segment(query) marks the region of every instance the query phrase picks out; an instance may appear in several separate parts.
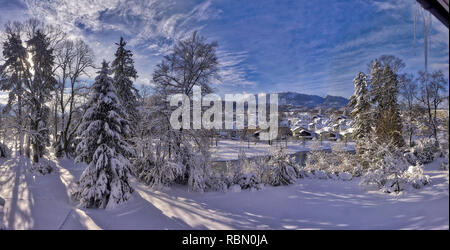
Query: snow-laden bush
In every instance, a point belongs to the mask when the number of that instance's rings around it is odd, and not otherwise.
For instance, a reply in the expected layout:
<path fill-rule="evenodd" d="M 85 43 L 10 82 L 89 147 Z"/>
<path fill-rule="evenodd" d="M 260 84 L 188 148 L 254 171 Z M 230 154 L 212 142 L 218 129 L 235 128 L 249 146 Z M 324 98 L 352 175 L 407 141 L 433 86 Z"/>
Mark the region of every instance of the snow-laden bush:
<path fill-rule="evenodd" d="M 329 155 L 332 163 L 328 172 L 334 173 L 334 175 L 338 177 L 336 179 L 346 180 L 350 180 L 353 176 L 357 177 L 362 174 L 363 168 L 360 164 L 358 160 L 358 156 L 345 150 L 343 141 L 332 146 L 332 151 Z"/>
<path fill-rule="evenodd" d="M 230 164 L 226 165 L 230 172 L 232 183 L 239 185 L 243 189 L 256 189 L 258 190 L 262 188 L 260 175 L 259 175 L 257 170 L 259 166 L 257 164 L 258 161 L 252 160 L 248 158 L 243 150 L 241 149 L 238 156 L 238 162 L 234 165 Z"/>
<path fill-rule="evenodd" d="M 343 143 L 337 143 L 332 148 L 332 152 L 327 152 L 319 149 L 319 145 L 315 142 L 311 147 L 311 151 L 308 153 L 304 168 L 302 169 L 301 176 L 312 178 L 321 179 L 351 180 L 355 176 L 360 176 L 362 172 L 362 168 L 359 163 L 356 155 L 345 151 Z"/>
<path fill-rule="evenodd" d="M 0 158 L 9 158 L 11 156 L 11 152 L 7 146 L 1 143 L 0 144 Z"/>
<path fill-rule="evenodd" d="M 297 178 L 298 172 L 294 163 L 293 159 L 287 155 L 284 148 L 277 150 L 272 150 L 269 162 L 268 163 L 270 167 L 270 184 L 274 186 L 294 184 Z"/>
<path fill-rule="evenodd" d="M 252 160 L 255 171 L 256 174 L 262 184 L 265 184 L 270 185 L 271 179 L 271 171 L 272 167 L 269 164 L 270 158 L 266 156 L 262 157 L 257 157 Z"/>
<path fill-rule="evenodd" d="M 365 174 L 363 176 L 361 183 L 363 185 L 374 185 L 381 190 L 387 193 L 397 192 L 397 193 L 403 190 L 409 185 L 413 186 L 414 188 L 418 188 L 429 183 L 429 177 L 424 175 L 421 166 L 410 166 L 403 153 L 400 149 L 383 144 L 378 147 L 375 154 L 372 158 L 371 162 L 369 166 L 369 171 Z"/>
<path fill-rule="evenodd" d="M 146 143 L 147 147 L 145 153 L 139 157 L 133 160 L 132 168 L 135 176 L 145 183 L 151 187 L 156 188 L 161 188 L 169 186 L 175 182 L 179 178 L 181 178 L 185 170 L 184 165 L 177 162 L 167 157 L 167 152 L 163 148 L 160 142 L 154 144 L 150 142 Z"/>
<path fill-rule="evenodd" d="M 419 165 L 421 166 L 409 166 L 408 170 L 403 173 L 402 178 L 408 183 L 412 185 L 412 187 L 418 189 L 430 183 L 430 177 L 426 175 L 424 175 L 423 166 Z"/>
<path fill-rule="evenodd" d="M 41 158 L 39 162 L 35 163 L 33 162 L 31 165 L 30 170 L 29 168 L 30 173 L 44 175 L 49 174 L 53 172 L 53 168 L 49 162 L 48 160 Z"/>
<path fill-rule="evenodd" d="M 255 173 L 253 172 L 252 172 L 245 174 L 241 174 L 238 179 L 236 184 L 238 184 L 241 188 L 242 189 L 254 189 L 258 190 L 262 189 L 263 185 L 263 184 L 260 183 L 259 179 Z"/>
<path fill-rule="evenodd" d="M 403 189 L 401 181 L 401 177 L 403 173 L 407 168 L 408 164 L 402 154 L 399 150 L 393 150 L 389 148 L 389 145 L 381 145 L 377 153 L 373 158 L 374 159 L 371 163 L 369 172 L 364 175 L 361 184 L 366 185 L 375 185 L 379 188 L 388 193 L 393 192 L 399 192 Z"/>
<path fill-rule="evenodd" d="M 183 173 L 184 169 L 182 165 L 177 163 L 165 161 L 159 161 L 156 163 L 147 158 L 145 159 L 140 159 L 135 162 L 135 168 L 140 170 L 138 177 L 147 184 L 152 187 L 156 188 L 160 188 L 164 187 L 169 186 Z"/>
<path fill-rule="evenodd" d="M 311 146 L 305 162 L 305 170 L 309 172 L 313 172 L 321 170 L 327 170 L 332 164 L 333 166 L 333 161 L 330 156 L 332 156 L 330 154 L 320 149 L 320 142 L 316 141 Z"/>
<path fill-rule="evenodd" d="M 210 174 L 211 162 L 208 153 L 199 153 L 201 154 L 191 155 L 190 159 L 187 159 L 187 163 L 186 165 L 187 171 L 186 171 L 188 175 L 187 182 L 189 190 L 199 192 L 204 192 L 207 188 L 207 184 Z"/>
<path fill-rule="evenodd" d="M 407 162 L 412 165 L 414 165 L 419 164 L 420 166 L 420 162 L 414 153 L 410 151 L 408 151 L 404 153 L 404 157 Z"/>
<path fill-rule="evenodd" d="M 229 187 L 234 184 L 232 182 L 232 181 L 225 175 L 222 173 L 215 173 L 209 177 L 206 183 L 207 187 L 208 190 L 211 191 L 223 192 L 227 192 Z"/>
<path fill-rule="evenodd" d="M 423 164 L 432 163 L 435 158 L 435 153 L 439 152 L 439 148 L 436 144 L 435 140 L 430 138 L 425 138 L 427 139 L 423 139 L 416 141 L 416 144 L 411 150 L 412 155 L 409 155 L 407 159 L 409 159 L 408 162 L 413 165 L 417 163 L 421 165 Z M 412 163 L 411 160 L 416 160 Z M 412 156 L 413 154 L 415 158 Z"/>

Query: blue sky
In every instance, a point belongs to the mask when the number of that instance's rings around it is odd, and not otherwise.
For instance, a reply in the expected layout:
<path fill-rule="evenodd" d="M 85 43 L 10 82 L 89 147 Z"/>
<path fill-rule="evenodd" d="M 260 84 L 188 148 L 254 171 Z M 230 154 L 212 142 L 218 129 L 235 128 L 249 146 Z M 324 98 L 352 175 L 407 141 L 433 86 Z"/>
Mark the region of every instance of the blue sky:
<path fill-rule="evenodd" d="M 369 60 L 384 54 L 393 54 L 403 59 L 407 65 L 406 72 L 415 72 L 424 69 L 422 21 L 418 26 L 417 48 L 414 50 L 413 27 L 414 0 L 371 1 L 367 0 L 297 0 L 293 1 L 273 0 L 251 0 L 247 1 L 231 0 L 202 1 L 198 0 L 135 0 L 127 1 L 113 0 L 95 1 L 79 0 L 40 1 L 32 0 L 0 0 L 0 26 L 9 20 L 24 20 L 30 17 L 38 17 L 49 23 L 59 25 L 73 37 L 82 37 L 95 51 L 97 64 L 103 59 L 112 60 L 115 49 L 115 44 L 122 35 L 129 43 L 129 48 L 133 50 L 139 77 L 137 84 L 151 85 L 151 77 L 154 67 L 169 50 L 174 41 L 185 37 L 195 30 L 208 39 L 219 43 L 218 55 L 221 65 L 222 82 L 212 84 L 219 94 L 243 92 L 251 93 L 292 91 L 323 96 L 327 94 L 349 97 L 353 91 L 352 80 L 358 71 L 366 71 Z M 432 70 L 441 69 L 448 75 L 449 63 L 449 39 L 448 29 L 433 18 L 429 64 Z"/>

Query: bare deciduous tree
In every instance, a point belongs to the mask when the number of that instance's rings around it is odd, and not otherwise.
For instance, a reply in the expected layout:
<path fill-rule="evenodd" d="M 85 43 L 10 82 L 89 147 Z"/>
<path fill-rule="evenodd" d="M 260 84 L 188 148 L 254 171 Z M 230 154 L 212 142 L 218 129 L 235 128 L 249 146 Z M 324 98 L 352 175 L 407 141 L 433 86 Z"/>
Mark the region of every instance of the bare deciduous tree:
<path fill-rule="evenodd" d="M 417 118 L 420 110 L 416 103 L 416 100 L 418 88 L 417 83 L 413 80 L 413 75 L 408 74 L 404 74 L 400 76 L 399 75 L 400 95 L 402 98 L 403 114 L 402 119 L 403 117 L 404 128 L 407 134 L 408 138 L 409 146 L 412 147 L 413 145 L 412 139 L 413 135 L 417 128 L 416 123 L 417 125 Z"/>
<path fill-rule="evenodd" d="M 173 51 L 170 55 L 165 56 L 162 62 L 156 66 L 156 69 L 153 75 L 153 80 L 157 87 L 157 90 L 164 94 L 181 93 L 188 95 L 192 95 L 192 90 L 194 86 L 200 86 L 202 89 L 202 93 L 209 93 L 212 91 L 209 85 L 213 77 L 218 78 L 218 62 L 215 51 L 217 46 L 217 42 L 207 43 L 204 37 L 198 35 L 195 31 L 190 38 L 179 42 L 174 46 Z"/>
<path fill-rule="evenodd" d="M 438 137 L 438 123 L 437 112 L 440 105 L 444 100 L 444 96 L 443 94 L 446 90 L 446 85 L 449 81 L 445 78 L 443 73 L 439 70 L 432 73 L 424 72 L 419 72 L 418 80 L 421 84 L 421 95 L 419 98 L 419 100 L 425 109 L 427 117 L 426 125 L 431 132 L 431 134 L 437 141 Z"/>
<path fill-rule="evenodd" d="M 93 52 L 85 42 L 79 39 L 74 41 L 70 40 L 65 40 L 57 46 L 55 52 L 56 56 L 58 84 L 57 87 L 54 114 L 54 125 L 55 139 L 57 142 L 57 153 L 58 155 L 70 153 L 69 147 L 79 124 L 73 124 L 73 117 L 76 110 L 75 106 L 77 98 L 81 98 L 82 90 L 85 88 L 79 79 L 84 75 L 88 75 L 87 70 L 93 67 Z M 60 112 L 61 120 L 62 121 L 58 122 L 58 111 Z M 61 129 L 58 131 L 58 124 L 61 123 Z M 68 85 L 69 90 L 67 90 L 67 83 Z"/>

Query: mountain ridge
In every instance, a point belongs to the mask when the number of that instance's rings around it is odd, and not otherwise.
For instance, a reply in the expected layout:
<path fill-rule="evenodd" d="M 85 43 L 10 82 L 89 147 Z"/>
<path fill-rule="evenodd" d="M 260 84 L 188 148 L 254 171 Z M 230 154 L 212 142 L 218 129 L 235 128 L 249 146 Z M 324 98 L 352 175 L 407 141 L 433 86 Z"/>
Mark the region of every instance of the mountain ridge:
<path fill-rule="evenodd" d="M 327 95 L 323 97 L 316 95 L 311 95 L 294 92 L 280 92 L 278 94 L 279 100 L 279 104 L 282 105 L 303 106 L 312 107 L 322 106 L 327 107 L 343 107 L 348 105 L 349 99 L 339 96 Z"/>

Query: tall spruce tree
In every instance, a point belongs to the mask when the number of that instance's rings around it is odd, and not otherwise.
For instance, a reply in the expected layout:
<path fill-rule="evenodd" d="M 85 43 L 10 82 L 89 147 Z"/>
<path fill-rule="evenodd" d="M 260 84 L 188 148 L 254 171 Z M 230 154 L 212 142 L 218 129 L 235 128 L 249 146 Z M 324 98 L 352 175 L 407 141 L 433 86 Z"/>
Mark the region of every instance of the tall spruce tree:
<path fill-rule="evenodd" d="M 374 105 L 374 120 L 376 140 L 381 143 L 390 143 L 398 147 L 404 146 L 404 140 L 402 134 L 402 125 L 399 106 L 397 101 L 399 92 L 399 82 L 397 74 L 394 72 L 388 64 L 383 67 L 381 65 L 377 60 L 375 60 L 371 72 L 371 100 Z"/>
<path fill-rule="evenodd" d="M 119 46 L 115 54 L 115 58 L 111 65 L 112 71 L 114 75 L 113 79 L 114 79 L 113 83 L 117 91 L 117 94 L 125 109 L 129 117 L 131 124 L 131 126 L 135 127 L 137 123 L 138 117 L 137 107 L 139 95 L 138 91 L 133 85 L 132 79 L 137 79 L 137 72 L 134 67 L 134 61 L 132 57 L 133 55 L 131 51 L 125 48 L 126 43 L 121 36 L 119 43 L 115 44 Z"/>
<path fill-rule="evenodd" d="M 130 163 L 126 157 L 130 156 L 133 152 L 131 147 L 124 139 L 129 133 L 129 122 L 126 118 L 126 112 L 117 96 L 115 87 L 113 85 L 113 79 L 109 76 L 110 70 L 108 64 L 104 60 L 102 67 L 91 88 L 91 95 L 88 104 L 88 108 L 85 113 L 78 131 L 82 139 L 78 145 L 76 150 L 78 155 L 76 160 L 86 162 L 88 166 L 81 175 L 79 183 L 79 189 L 74 193 L 74 197 L 80 201 L 83 207 L 88 207 L 103 208 L 110 207 L 128 200 L 133 190 L 128 181 Z"/>
<path fill-rule="evenodd" d="M 354 140 L 357 142 L 357 152 L 362 153 L 363 149 L 363 145 L 361 145 L 361 139 L 369 138 L 372 131 L 371 106 L 370 102 L 370 98 L 368 88 L 367 78 L 365 74 L 360 71 L 353 81 L 354 85 L 354 95 L 352 95 L 350 99 L 349 106 L 352 110 L 351 115 L 354 120 L 354 127 L 355 129 L 353 133 Z"/>
<path fill-rule="evenodd" d="M 41 30 L 37 30 L 33 35 L 31 39 L 27 41 L 28 49 L 31 55 L 32 67 L 32 73 L 29 77 L 29 81 L 25 81 L 25 96 L 26 104 L 29 110 L 30 131 L 29 132 L 33 154 L 32 158 L 34 163 L 38 162 L 45 152 L 45 148 L 49 143 L 49 132 L 48 125 L 49 109 L 46 105 L 46 103 L 51 97 L 51 93 L 55 88 L 57 82 L 56 81 L 53 70 L 54 64 L 54 59 L 53 50 L 50 46 L 50 40 Z"/>
<path fill-rule="evenodd" d="M 6 32 L 7 36 L 6 40 L 3 44 L 3 56 L 5 60 L 4 64 L 0 66 L 0 90 L 7 91 L 9 92 L 9 96 L 7 105 L 2 111 L 6 113 L 10 111 L 14 105 L 16 105 L 17 115 L 17 131 L 19 139 L 19 149 L 18 154 L 23 156 L 24 136 L 24 124 L 23 120 L 24 116 L 23 88 L 24 88 L 23 84 L 26 72 L 29 67 L 29 63 L 27 59 L 28 55 L 26 49 L 23 45 L 19 34 L 7 28 Z"/>

